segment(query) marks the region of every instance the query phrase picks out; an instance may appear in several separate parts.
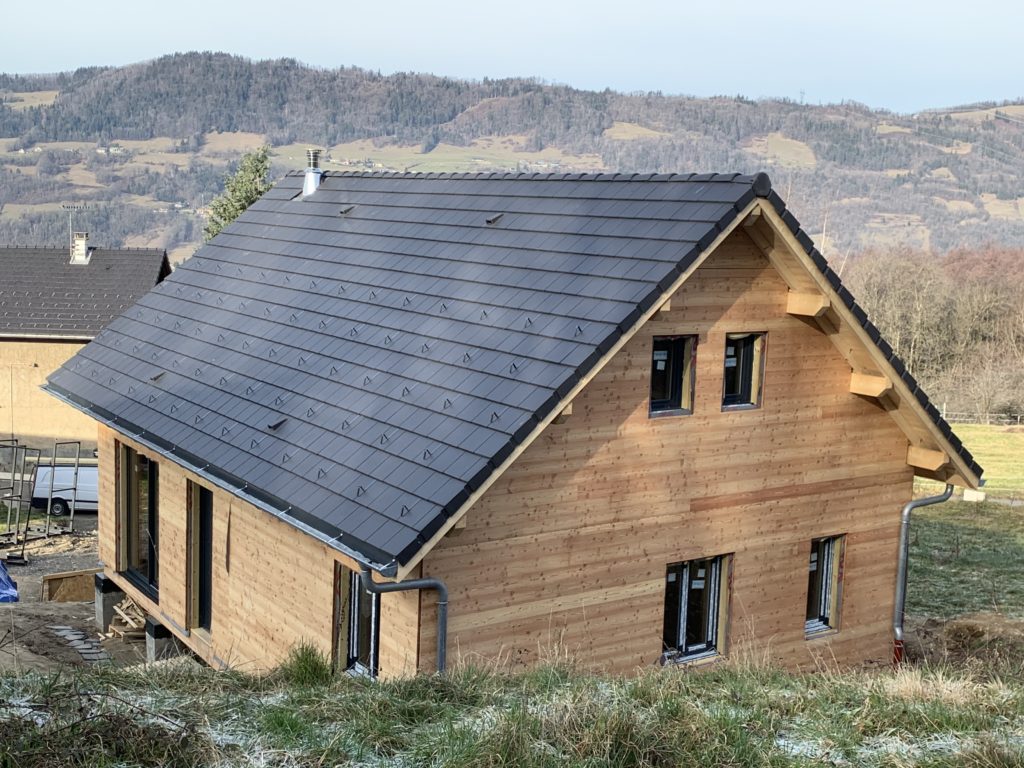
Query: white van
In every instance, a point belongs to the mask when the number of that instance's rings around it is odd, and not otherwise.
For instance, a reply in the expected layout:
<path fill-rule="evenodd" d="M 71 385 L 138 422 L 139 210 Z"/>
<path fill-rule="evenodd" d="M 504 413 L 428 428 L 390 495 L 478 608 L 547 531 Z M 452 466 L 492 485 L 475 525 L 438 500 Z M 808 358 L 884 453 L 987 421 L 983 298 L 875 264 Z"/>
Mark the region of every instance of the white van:
<path fill-rule="evenodd" d="M 55 470 L 53 481 L 53 495 L 49 511 L 53 516 L 63 516 L 70 512 L 73 499 L 75 512 L 98 512 L 98 466 L 81 464 L 78 468 L 77 485 L 77 492 L 73 494 L 71 489 L 75 486 L 75 465 L 59 464 L 52 468 L 44 463 L 35 468 L 31 504 L 33 508 L 46 509 L 49 495 L 51 470 Z"/>

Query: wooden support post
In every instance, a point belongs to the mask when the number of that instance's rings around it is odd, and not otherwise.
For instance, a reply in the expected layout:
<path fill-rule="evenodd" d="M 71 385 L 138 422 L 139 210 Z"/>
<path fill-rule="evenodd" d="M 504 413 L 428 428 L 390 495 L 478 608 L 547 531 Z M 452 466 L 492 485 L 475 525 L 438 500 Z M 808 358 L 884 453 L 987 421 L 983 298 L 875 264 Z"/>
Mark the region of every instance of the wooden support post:
<path fill-rule="evenodd" d="M 892 382 L 887 378 L 883 376 L 864 374 L 853 372 L 851 376 L 850 385 L 850 392 L 862 396 L 876 398 L 881 398 L 892 392 Z"/>
<path fill-rule="evenodd" d="M 936 471 L 948 463 L 949 458 L 945 452 L 912 445 L 908 447 L 907 464 L 914 467 L 929 471 Z"/>
<path fill-rule="evenodd" d="M 789 291 L 787 301 L 787 313 L 793 315 L 817 318 L 822 316 L 832 306 L 829 298 L 821 294 L 815 293 L 801 293 Z"/>

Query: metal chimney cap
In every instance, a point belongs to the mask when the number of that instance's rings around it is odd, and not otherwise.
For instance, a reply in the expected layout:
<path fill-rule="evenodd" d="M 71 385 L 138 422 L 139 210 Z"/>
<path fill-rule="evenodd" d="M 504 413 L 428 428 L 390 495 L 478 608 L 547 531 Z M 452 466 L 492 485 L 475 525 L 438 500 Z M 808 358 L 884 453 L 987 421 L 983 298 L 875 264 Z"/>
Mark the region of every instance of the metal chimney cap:
<path fill-rule="evenodd" d="M 307 156 L 307 167 L 310 169 L 319 169 L 319 163 L 321 152 L 321 150 L 316 148 L 307 148 L 306 152 Z"/>

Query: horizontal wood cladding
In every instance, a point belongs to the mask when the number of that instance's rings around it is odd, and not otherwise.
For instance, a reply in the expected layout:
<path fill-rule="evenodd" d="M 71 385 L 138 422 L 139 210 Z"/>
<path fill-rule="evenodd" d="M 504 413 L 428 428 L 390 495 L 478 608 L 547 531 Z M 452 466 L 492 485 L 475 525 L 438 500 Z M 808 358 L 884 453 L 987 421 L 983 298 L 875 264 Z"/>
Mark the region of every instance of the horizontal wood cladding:
<path fill-rule="evenodd" d="M 250 671 L 262 671 L 281 663 L 294 645 L 307 640 L 329 655 L 332 650 L 334 562 L 353 568 L 355 564 L 317 540 L 110 429 L 100 427 L 99 553 L 107 574 L 152 615 L 212 666 L 229 666 Z M 117 571 L 118 543 L 117 488 L 115 462 L 117 440 L 155 458 L 159 464 L 159 601 L 148 599 Z M 213 490 L 212 620 L 210 633 L 190 631 L 188 491 L 189 480 Z M 381 596 L 381 622 L 380 675 L 393 676 L 407 673 L 416 666 L 418 610 L 417 596 L 399 593 Z"/>
<path fill-rule="evenodd" d="M 498 656 L 527 664 L 559 647 L 608 672 L 627 672 L 656 663 L 661 653 L 666 564 L 697 558 L 733 553 L 729 619 L 723 644 L 728 655 L 754 653 L 791 666 L 810 665 L 818 652 L 846 662 L 888 658 L 899 510 L 910 496 L 913 471 L 907 466 L 907 439 L 878 402 L 850 393 L 851 367 L 817 325 L 788 313 L 789 288 L 745 233 L 734 233 L 671 299 L 573 401 L 572 415 L 548 427 L 468 513 L 465 528 L 451 533 L 424 560 L 423 574 L 445 579 L 450 589 L 450 644 L 452 659 Z M 698 335 L 694 414 L 651 419 L 648 413 L 652 336 Z M 811 538 L 846 534 L 839 631 L 808 639 L 803 635 Z M 763 406 L 754 409 L 721 411 L 726 333 L 766 332 Z M 422 596 L 419 669 L 432 668 L 436 633 L 433 596 Z"/>

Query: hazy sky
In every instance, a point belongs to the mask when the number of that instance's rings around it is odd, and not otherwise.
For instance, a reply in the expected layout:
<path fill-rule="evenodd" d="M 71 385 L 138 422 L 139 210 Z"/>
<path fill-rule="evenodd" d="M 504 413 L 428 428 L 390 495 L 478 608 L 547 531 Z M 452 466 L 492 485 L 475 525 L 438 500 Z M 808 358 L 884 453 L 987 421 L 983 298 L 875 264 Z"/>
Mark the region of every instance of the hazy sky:
<path fill-rule="evenodd" d="M 406 0 L 348 1 L 177 0 L 167 3 L 118 0 L 50 0 L 40 3 L 0 0 L 0 72 L 53 72 L 89 65 L 130 63 L 177 51 L 215 49 L 258 59 L 289 57 L 322 67 L 353 65 L 384 72 L 417 71 L 474 79 L 519 75 L 586 88 L 710 95 L 782 96 L 814 103 L 852 100 L 905 112 L 975 101 L 1024 97 L 1024 2 L 1007 0 L 959 2 L 908 0 L 833 2 L 826 0 L 617 0 L 501 0 Z"/>

